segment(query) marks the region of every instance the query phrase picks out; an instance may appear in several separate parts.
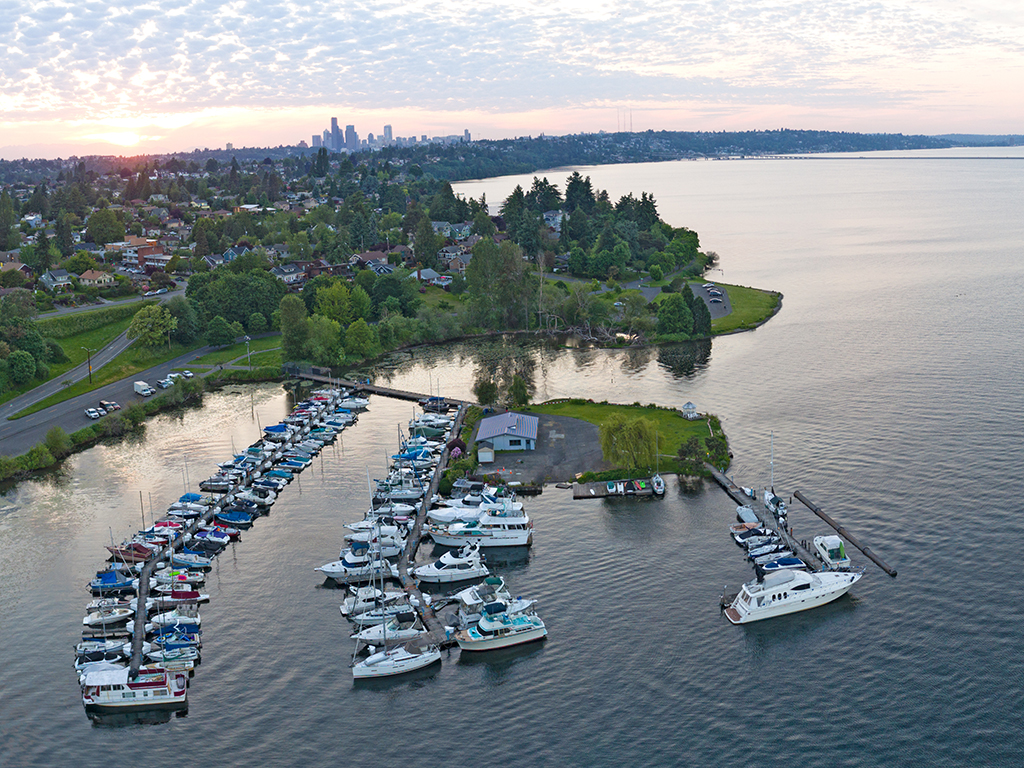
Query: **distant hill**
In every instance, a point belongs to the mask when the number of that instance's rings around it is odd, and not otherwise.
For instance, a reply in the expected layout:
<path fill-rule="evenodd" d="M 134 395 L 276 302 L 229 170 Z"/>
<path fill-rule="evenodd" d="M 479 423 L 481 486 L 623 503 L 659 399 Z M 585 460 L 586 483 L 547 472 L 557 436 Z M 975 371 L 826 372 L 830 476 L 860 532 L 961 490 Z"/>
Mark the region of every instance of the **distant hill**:
<path fill-rule="evenodd" d="M 534 172 L 542 169 L 574 165 L 590 165 L 706 158 L 949 148 L 953 147 L 1014 146 L 1024 144 L 1024 136 L 956 134 L 935 136 L 779 129 L 766 131 L 708 132 L 652 131 L 525 137 L 445 145 L 431 144 L 373 150 L 379 160 L 420 167 L 424 173 L 450 181 Z M 285 158 L 314 157 L 316 150 L 291 146 L 261 148 L 236 148 L 232 150 L 206 150 L 147 156 L 93 156 L 63 160 L 0 160 L 0 184 L 37 183 L 45 178 L 55 179 L 62 169 L 84 160 L 89 170 L 99 174 L 156 163 L 162 165 L 173 159 L 202 166 L 210 157 L 223 163 L 235 158 L 240 162 L 275 162 Z M 351 156 L 354 163 L 365 153 L 361 152 Z"/>

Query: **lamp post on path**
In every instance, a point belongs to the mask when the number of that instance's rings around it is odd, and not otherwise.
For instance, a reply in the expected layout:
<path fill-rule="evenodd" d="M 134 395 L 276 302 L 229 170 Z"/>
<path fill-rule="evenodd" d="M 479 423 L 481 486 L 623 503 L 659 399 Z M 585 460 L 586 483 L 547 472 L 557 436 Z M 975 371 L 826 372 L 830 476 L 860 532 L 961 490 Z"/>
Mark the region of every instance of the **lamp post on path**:
<path fill-rule="evenodd" d="M 250 338 L 247 334 L 244 339 L 247 349 L 247 361 L 249 370 L 251 371 L 250 339 Z"/>

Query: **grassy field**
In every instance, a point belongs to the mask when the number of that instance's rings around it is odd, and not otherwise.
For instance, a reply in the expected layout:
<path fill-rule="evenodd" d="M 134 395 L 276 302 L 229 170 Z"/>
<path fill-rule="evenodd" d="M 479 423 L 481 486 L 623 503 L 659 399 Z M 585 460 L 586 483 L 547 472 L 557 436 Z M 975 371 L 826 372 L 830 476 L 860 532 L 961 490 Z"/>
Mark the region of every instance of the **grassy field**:
<path fill-rule="evenodd" d="M 144 370 L 172 359 L 202 345 L 198 343 L 190 346 L 172 344 L 169 349 L 165 346 L 146 348 L 129 347 L 125 352 L 94 373 L 92 383 L 86 378 L 23 410 L 10 418 L 17 419 L 119 380 L 131 377 Z"/>
<path fill-rule="evenodd" d="M 70 370 L 87 360 L 87 353 L 84 348 L 98 350 L 110 343 L 130 325 L 131 317 L 92 330 L 57 340 L 70 359 L 65 363 L 54 364 L 49 367 L 50 376 L 47 380 L 58 379 L 63 376 Z M 26 392 L 40 385 L 40 381 L 34 379 L 28 383 L 5 393 L 0 398 L 0 404 Z"/>
<path fill-rule="evenodd" d="M 703 444 L 706 439 L 713 436 L 727 442 L 716 417 L 711 417 L 711 429 L 706 419 L 691 421 L 683 418 L 678 411 L 654 406 L 626 405 L 606 403 L 595 403 L 576 399 L 531 405 L 524 411 L 576 418 L 600 426 L 611 414 L 622 413 L 630 417 L 644 417 L 655 423 L 659 435 L 660 469 L 665 472 L 679 472 L 682 468 L 677 456 L 679 447 L 694 436 Z"/>
<path fill-rule="evenodd" d="M 251 356 L 251 363 L 253 368 L 273 366 L 280 367 L 283 363 L 281 350 L 279 348 L 264 351 Z M 249 364 L 244 358 L 236 364 L 243 365 Z"/>
<path fill-rule="evenodd" d="M 780 293 L 734 285 L 718 284 L 727 291 L 733 309 L 730 314 L 712 321 L 712 332 L 718 334 L 752 328 L 769 317 L 775 309 L 781 299 Z"/>
<path fill-rule="evenodd" d="M 194 361 L 196 364 L 217 365 L 226 363 L 246 355 L 246 344 L 241 342 L 206 354 Z M 280 348 L 281 344 L 281 339 L 280 335 L 251 340 L 249 346 L 251 353 Z"/>

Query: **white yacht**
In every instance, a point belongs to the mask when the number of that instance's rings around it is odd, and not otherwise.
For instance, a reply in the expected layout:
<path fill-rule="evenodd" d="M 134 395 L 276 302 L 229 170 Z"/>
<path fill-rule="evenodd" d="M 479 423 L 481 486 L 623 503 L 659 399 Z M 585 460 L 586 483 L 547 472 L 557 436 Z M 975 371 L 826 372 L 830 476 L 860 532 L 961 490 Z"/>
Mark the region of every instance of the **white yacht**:
<path fill-rule="evenodd" d="M 744 584 L 737 596 L 725 611 L 726 617 L 734 624 L 742 624 L 810 609 L 829 603 L 846 593 L 861 577 L 862 573 L 808 573 L 800 571 L 788 570 L 767 575 L 762 582 L 752 581 Z"/>
<path fill-rule="evenodd" d="M 418 640 L 413 640 L 405 645 L 375 653 L 353 666 L 353 678 L 358 679 L 374 678 L 397 675 L 424 668 L 441 660 L 440 650 L 434 645 L 422 647 L 417 644 Z"/>
<path fill-rule="evenodd" d="M 351 635 L 351 638 L 365 643 L 379 645 L 384 643 L 393 644 L 403 642 L 426 635 L 427 631 L 412 610 L 396 615 L 387 621 L 380 624 L 373 625 L 356 633 Z"/>
<path fill-rule="evenodd" d="M 466 546 L 457 553 L 446 552 L 435 562 L 417 567 L 412 571 L 415 578 L 428 582 L 439 583 L 446 583 L 479 578 L 489 576 L 489 571 L 483 563 L 477 546 Z"/>
<path fill-rule="evenodd" d="M 182 709 L 187 707 L 187 672 L 149 671 L 142 672 L 133 680 L 129 678 L 129 670 L 125 668 L 107 668 L 86 672 L 83 677 L 82 698 L 87 712 L 119 712 L 164 709 Z"/>
<path fill-rule="evenodd" d="M 516 607 L 496 603 L 486 606 L 477 626 L 457 632 L 454 637 L 463 651 L 481 651 L 507 647 L 542 639 L 547 636 L 547 630 L 542 620 L 533 613 L 521 610 L 514 612 Z M 528 607 L 532 601 L 527 601 L 524 607 Z"/>
<path fill-rule="evenodd" d="M 407 595 L 404 591 L 383 591 L 373 586 L 357 587 L 349 587 L 351 595 L 346 598 L 340 606 L 340 611 L 343 616 L 357 615 L 373 609 L 380 605 L 404 601 Z"/>
<path fill-rule="evenodd" d="M 468 626 L 479 621 L 484 607 L 489 604 L 497 602 L 511 602 L 513 598 L 506 586 L 503 578 L 498 576 L 492 576 L 487 578 L 481 583 L 459 591 L 453 596 L 459 606 L 457 615 L 462 626 Z"/>
<path fill-rule="evenodd" d="M 845 550 L 844 544 L 841 537 L 834 535 L 818 536 L 813 539 L 813 544 L 819 557 L 828 569 L 835 570 L 850 567 L 851 561 Z"/>
<path fill-rule="evenodd" d="M 436 543 L 446 546 L 460 546 L 472 543 L 485 547 L 508 546 L 527 546 L 532 544 L 533 523 L 524 511 L 511 509 L 500 510 L 485 510 L 477 520 L 465 523 L 453 523 L 446 526 L 439 525 L 429 526 L 428 533 Z"/>
<path fill-rule="evenodd" d="M 340 560 L 329 563 L 314 569 L 321 572 L 326 576 L 334 580 L 336 584 L 343 585 L 365 582 L 369 582 L 381 575 L 385 577 L 393 575 L 394 570 L 391 564 L 374 553 L 372 559 L 365 544 L 356 544 L 345 552 Z"/>

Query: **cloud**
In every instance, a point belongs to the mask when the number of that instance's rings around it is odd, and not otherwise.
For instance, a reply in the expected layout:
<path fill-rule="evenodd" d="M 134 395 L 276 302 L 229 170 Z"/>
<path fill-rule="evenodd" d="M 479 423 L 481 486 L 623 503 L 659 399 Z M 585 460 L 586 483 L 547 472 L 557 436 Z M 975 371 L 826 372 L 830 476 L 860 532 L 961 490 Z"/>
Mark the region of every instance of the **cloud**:
<path fill-rule="evenodd" d="M 628 106 L 658 110 L 699 104 L 706 112 L 788 104 L 803 110 L 921 109 L 944 102 L 1004 108 L 1021 89 L 1024 13 L 992 0 L 981 0 L 975 17 L 951 0 L 681 0 L 459 0 L 455 2 L 334 0 L 235 0 L 99 1 L 0 0 L 0 36 L 6 48 L 0 62 L 0 111 L 6 124 L 52 120 L 105 121 L 148 114 L 197 113 L 218 109 L 300 110 L 325 104 L 364 112 L 415 107 L 429 112 L 468 111 L 507 115 Z"/>

